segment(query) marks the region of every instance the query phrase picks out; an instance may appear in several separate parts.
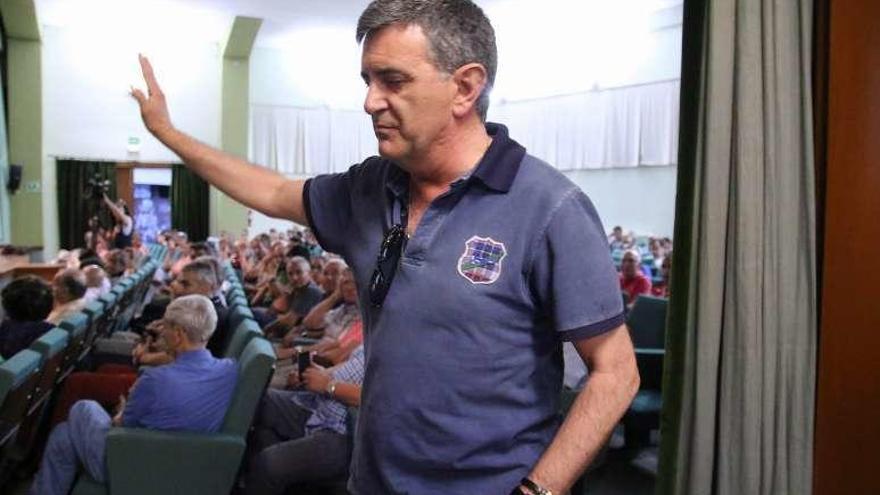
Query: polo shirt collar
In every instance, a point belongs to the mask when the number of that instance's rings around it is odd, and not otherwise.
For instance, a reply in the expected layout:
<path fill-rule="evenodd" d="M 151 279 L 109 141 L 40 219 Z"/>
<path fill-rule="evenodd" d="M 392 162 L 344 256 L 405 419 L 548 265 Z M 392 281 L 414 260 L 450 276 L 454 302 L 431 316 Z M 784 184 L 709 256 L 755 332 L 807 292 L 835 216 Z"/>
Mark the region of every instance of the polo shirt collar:
<path fill-rule="evenodd" d="M 508 192 L 517 174 L 522 160 L 526 153 L 526 149 L 521 145 L 509 137 L 506 126 L 499 124 L 486 122 L 486 131 L 492 139 L 491 144 L 467 180 L 477 180 L 490 189 L 502 193 Z M 390 169 L 388 179 L 386 183 L 388 189 L 397 197 L 401 197 L 405 195 L 408 189 L 409 181 L 409 174 L 395 164 Z"/>
<path fill-rule="evenodd" d="M 210 353 L 207 349 L 200 349 L 196 350 L 188 351 L 177 354 L 174 361 L 180 363 L 185 362 L 191 362 L 195 363 L 207 360 L 212 357 Z"/>
<path fill-rule="evenodd" d="M 526 153 L 525 148 L 515 141 L 509 138 L 506 126 L 494 123 L 486 123 L 487 132 L 492 138 L 492 142 L 471 176 L 471 179 L 478 180 L 489 188 L 498 192 L 505 193 L 509 191 L 517 174 L 522 160 Z"/>

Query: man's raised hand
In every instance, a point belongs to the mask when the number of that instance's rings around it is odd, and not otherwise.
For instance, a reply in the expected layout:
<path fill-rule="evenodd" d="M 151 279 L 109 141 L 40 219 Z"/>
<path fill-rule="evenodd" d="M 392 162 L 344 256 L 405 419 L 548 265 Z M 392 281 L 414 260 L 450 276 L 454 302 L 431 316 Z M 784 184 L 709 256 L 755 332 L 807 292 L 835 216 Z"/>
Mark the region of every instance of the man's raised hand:
<path fill-rule="evenodd" d="M 146 57 L 139 53 L 139 61 L 147 88 L 147 93 L 146 95 L 139 89 L 132 87 L 130 93 L 134 99 L 138 102 L 144 124 L 149 131 L 158 138 L 160 134 L 164 131 L 172 129 L 172 126 L 164 94 L 159 86 L 157 82 L 151 65 Z"/>

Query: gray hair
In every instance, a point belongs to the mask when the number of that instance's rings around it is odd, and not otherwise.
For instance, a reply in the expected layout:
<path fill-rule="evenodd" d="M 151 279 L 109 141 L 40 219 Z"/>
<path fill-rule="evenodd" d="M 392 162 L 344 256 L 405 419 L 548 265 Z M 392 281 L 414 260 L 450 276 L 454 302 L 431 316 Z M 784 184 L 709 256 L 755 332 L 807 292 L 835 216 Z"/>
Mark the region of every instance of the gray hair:
<path fill-rule="evenodd" d="M 81 299 L 85 294 L 87 289 L 87 282 L 84 273 L 78 269 L 70 268 L 59 272 L 54 281 L 63 291 L 66 296 L 71 300 Z"/>
<path fill-rule="evenodd" d="M 218 276 L 213 263 L 200 257 L 184 266 L 182 270 L 194 274 L 199 280 L 201 282 L 211 287 L 212 291 L 218 289 Z"/>
<path fill-rule="evenodd" d="M 301 269 L 307 273 L 311 271 L 311 266 L 308 260 L 301 256 L 294 256 L 287 261 L 285 268 L 291 264 L 295 264 L 299 265 Z"/>
<path fill-rule="evenodd" d="M 213 285 L 215 290 L 223 285 L 224 279 L 220 260 L 215 256 L 209 255 L 197 257 L 194 261 L 202 262 L 206 262 L 211 265 L 214 272 L 215 278 L 215 282 Z"/>
<path fill-rule="evenodd" d="M 177 298 L 170 302 L 165 311 L 164 320 L 169 324 L 179 326 L 185 331 L 188 340 L 192 343 L 206 343 L 214 332 L 217 322 L 217 315 L 213 303 L 207 297 L 200 295 L 188 295 Z"/>
<path fill-rule="evenodd" d="M 421 27 L 429 42 L 429 54 L 438 68 L 449 74 L 469 63 L 480 63 L 487 71 L 487 82 L 476 103 L 476 110 L 481 119 L 485 122 L 489 104 L 489 95 L 494 84 L 497 68 L 497 50 L 494 30 L 481 8 L 469 0 L 373 0 L 361 14 L 357 26 L 356 37 L 358 44 L 375 32 L 393 24 L 414 25 Z"/>

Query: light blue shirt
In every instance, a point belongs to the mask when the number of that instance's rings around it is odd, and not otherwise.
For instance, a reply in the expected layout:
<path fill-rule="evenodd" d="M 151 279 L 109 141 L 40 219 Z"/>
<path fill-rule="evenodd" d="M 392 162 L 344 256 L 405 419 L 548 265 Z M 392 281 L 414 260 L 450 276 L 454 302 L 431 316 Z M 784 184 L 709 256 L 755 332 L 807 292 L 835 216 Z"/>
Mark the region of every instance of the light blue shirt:
<path fill-rule="evenodd" d="M 230 359 L 216 359 L 205 349 L 182 353 L 170 364 L 145 370 L 135 383 L 123 413 L 123 425 L 127 427 L 138 427 L 156 430 L 175 431 L 215 432 L 220 429 L 237 382 L 238 370 L 237 363 Z"/>

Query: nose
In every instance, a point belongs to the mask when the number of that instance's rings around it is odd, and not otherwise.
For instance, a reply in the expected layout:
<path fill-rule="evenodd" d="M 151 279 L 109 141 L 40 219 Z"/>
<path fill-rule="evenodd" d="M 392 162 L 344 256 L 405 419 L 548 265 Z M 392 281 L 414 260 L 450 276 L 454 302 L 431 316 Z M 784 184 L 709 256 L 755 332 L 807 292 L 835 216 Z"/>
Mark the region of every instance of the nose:
<path fill-rule="evenodd" d="M 383 93 L 377 84 L 369 84 L 367 87 L 367 92 L 364 103 L 364 111 L 372 116 L 387 108 L 387 102 Z"/>

